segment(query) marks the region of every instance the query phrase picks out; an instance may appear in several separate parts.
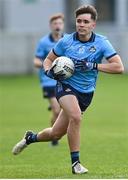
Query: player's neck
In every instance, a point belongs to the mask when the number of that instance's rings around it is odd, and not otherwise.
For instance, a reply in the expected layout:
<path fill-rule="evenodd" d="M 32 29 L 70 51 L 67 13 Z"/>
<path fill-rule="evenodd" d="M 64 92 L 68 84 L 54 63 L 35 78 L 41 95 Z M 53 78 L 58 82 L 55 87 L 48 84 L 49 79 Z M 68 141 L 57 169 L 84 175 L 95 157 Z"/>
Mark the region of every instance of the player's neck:
<path fill-rule="evenodd" d="M 54 40 L 54 41 L 58 41 L 62 36 L 62 34 L 57 33 L 59 34 L 54 34 L 53 32 L 52 36 Z"/>
<path fill-rule="evenodd" d="M 84 42 L 85 40 L 85 42 L 90 40 L 91 36 L 92 36 L 92 32 L 86 35 L 82 35 L 78 34 L 78 36 L 79 40 Z"/>

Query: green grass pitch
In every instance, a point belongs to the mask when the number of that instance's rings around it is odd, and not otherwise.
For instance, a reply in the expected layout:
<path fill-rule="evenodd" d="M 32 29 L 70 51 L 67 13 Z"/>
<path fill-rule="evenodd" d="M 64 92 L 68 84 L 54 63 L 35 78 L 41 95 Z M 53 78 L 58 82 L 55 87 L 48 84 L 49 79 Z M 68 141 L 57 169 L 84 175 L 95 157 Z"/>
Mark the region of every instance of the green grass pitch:
<path fill-rule="evenodd" d="M 100 74 L 97 84 L 97 87 L 93 101 L 91 105 L 83 117 L 81 128 L 81 161 L 89 170 L 89 174 L 79 175 L 72 175 L 70 167 L 70 159 L 66 136 L 60 141 L 60 145 L 57 147 L 50 146 L 50 143 L 39 143 L 30 145 L 27 149 L 18 156 L 14 156 L 11 152 L 13 145 L 19 141 L 23 135 L 25 131 L 30 129 L 37 132 L 50 125 L 49 119 L 51 115 L 47 110 L 48 103 L 47 100 L 43 100 L 41 91 L 37 76 L 32 75 L 26 76 L 12 76 L 0 77 L 0 178 L 85 178 L 128 178 L 128 75 L 116 75 Z"/>

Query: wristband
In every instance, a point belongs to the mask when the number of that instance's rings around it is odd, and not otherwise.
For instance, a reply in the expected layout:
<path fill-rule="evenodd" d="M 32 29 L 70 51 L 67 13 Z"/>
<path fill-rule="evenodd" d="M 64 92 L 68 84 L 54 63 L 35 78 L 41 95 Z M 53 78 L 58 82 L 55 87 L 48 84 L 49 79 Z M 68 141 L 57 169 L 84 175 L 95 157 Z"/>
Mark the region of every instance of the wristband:
<path fill-rule="evenodd" d="M 93 64 L 93 69 L 96 70 L 98 69 L 98 64 L 96 63 Z"/>

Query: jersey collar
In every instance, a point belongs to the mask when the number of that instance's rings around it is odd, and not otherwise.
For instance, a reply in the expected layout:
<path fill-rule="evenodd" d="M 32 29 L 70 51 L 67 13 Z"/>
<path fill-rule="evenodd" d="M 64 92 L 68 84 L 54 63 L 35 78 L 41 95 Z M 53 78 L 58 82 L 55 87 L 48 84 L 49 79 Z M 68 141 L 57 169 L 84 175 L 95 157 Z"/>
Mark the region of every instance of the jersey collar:
<path fill-rule="evenodd" d="M 79 32 L 75 32 L 73 35 L 73 39 L 76 40 L 80 41 L 81 43 L 94 42 L 95 40 L 95 35 L 92 31 L 92 34 L 89 40 L 87 41 L 83 41 L 79 40 L 78 33 Z"/>
<path fill-rule="evenodd" d="M 52 42 L 56 42 L 53 38 L 52 34 L 50 32 L 49 37 L 50 41 Z M 61 37 L 65 36 L 63 35 L 63 33 Z"/>

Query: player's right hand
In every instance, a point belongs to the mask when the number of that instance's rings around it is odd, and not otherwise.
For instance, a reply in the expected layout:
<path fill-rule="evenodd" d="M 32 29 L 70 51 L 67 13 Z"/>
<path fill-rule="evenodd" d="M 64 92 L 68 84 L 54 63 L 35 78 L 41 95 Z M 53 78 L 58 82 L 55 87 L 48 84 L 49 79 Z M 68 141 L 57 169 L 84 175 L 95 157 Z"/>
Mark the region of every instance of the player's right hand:
<path fill-rule="evenodd" d="M 63 74 L 55 74 L 54 72 L 54 68 L 56 65 L 56 64 L 50 69 L 45 71 L 45 75 L 49 76 L 48 77 L 59 81 L 60 79 L 60 81 L 63 80 L 65 75 Z"/>
<path fill-rule="evenodd" d="M 45 75 L 49 77 L 50 78 L 54 79 L 54 71 L 53 70 L 55 66 L 52 67 L 48 70 L 45 71 Z"/>

